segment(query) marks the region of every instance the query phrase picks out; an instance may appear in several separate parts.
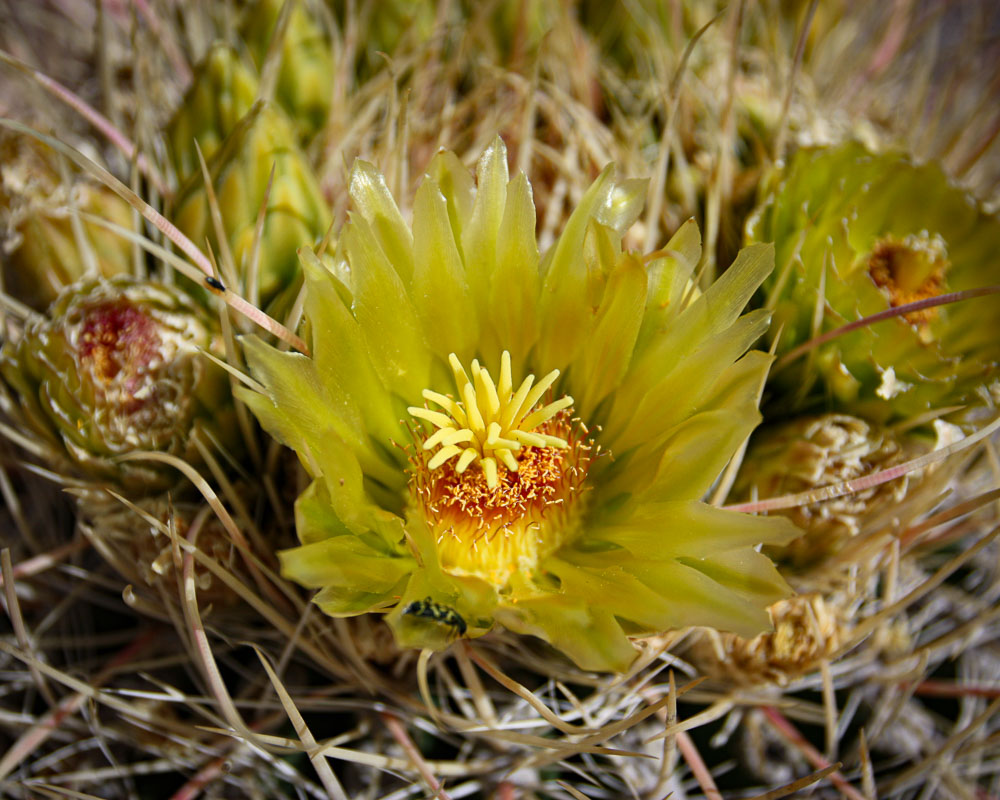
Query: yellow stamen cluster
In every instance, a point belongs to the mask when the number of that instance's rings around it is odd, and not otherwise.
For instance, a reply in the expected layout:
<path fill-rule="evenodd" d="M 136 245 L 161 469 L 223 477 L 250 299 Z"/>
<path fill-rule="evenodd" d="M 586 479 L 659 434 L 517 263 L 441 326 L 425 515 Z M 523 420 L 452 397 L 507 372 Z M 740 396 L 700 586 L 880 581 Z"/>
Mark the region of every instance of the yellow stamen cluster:
<path fill-rule="evenodd" d="M 474 359 L 471 365 L 471 380 L 454 352 L 449 356 L 459 400 L 427 389 L 422 392 L 424 398 L 442 408 L 444 412 L 412 406 L 407 410 L 413 416 L 431 423 L 438 429 L 423 442 L 423 450 L 439 449 L 426 464 L 432 471 L 457 456 L 456 473 L 462 474 L 475 462 L 479 463 L 489 487 L 494 489 L 498 484 L 498 469 L 500 465 L 515 473 L 519 467 L 517 453 L 524 447 L 568 448 L 566 439 L 534 430 L 572 404 L 573 398 L 566 396 L 536 409 L 534 407 L 559 376 L 559 370 L 554 370 L 535 383 L 535 375 L 529 375 L 514 392 L 512 380 L 510 354 L 505 350 L 501 358 L 499 382 L 495 383 L 487 370 Z"/>

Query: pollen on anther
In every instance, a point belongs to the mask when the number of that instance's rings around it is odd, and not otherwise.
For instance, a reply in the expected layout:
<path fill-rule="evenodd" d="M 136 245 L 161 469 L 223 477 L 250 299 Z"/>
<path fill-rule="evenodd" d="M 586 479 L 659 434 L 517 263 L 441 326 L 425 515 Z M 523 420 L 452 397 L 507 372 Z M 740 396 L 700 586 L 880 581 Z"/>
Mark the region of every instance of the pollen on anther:
<path fill-rule="evenodd" d="M 474 359 L 470 364 L 471 379 L 455 353 L 450 354 L 449 361 L 454 378 L 457 399 L 428 389 L 422 392 L 424 399 L 443 410 L 436 410 L 426 407 L 411 407 L 407 410 L 413 417 L 430 423 L 436 430 L 424 439 L 422 449 L 435 453 L 425 465 L 433 471 L 454 460 L 455 473 L 462 474 L 473 464 L 478 464 L 491 490 L 499 485 L 501 469 L 516 473 L 520 466 L 519 454 L 527 447 L 564 449 L 568 447 L 567 440 L 544 431 L 545 424 L 573 404 L 573 397 L 565 396 L 545 404 L 540 402 L 559 376 L 559 370 L 553 370 L 536 383 L 534 375 L 528 375 L 515 390 L 513 385 L 510 354 L 505 350 L 501 357 L 499 381 L 495 382 L 487 369 Z"/>

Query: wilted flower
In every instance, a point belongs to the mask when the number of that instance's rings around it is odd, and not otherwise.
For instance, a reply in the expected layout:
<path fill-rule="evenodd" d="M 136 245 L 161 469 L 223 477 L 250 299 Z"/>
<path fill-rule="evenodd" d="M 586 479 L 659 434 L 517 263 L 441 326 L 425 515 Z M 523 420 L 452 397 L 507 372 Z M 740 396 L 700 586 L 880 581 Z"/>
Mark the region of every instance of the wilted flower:
<path fill-rule="evenodd" d="M 93 281 L 68 287 L 52 306 L 48 317 L 30 321 L 17 343 L 8 342 L 0 353 L 0 371 L 20 406 L 11 410 L 39 440 L 50 443 L 56 458 L 68 460 L 80 474 L 99 480 L 108 480 L 138 495 L 169 488 L 178 482 L 179 473 L 169 466 L 143 461 L 120 461 L 117 457 L 137 451 L 163 451 L 197 464 L 201 461 L 195 439 L 210 447 L 209 431 L 225 445 L 235 441 L 231 393 L 226 373 L 201 352 L 218 348 L 218 337 L 206 312 L 174 287 L 121 277 L 108 281 Z"/>
<path fill-rule="evenodd" d="M 126 507 L 115 501 L 99 504 L 93 502 L 85 515 L 92 530 L 90 538 L 105 557 L 128 580 L 162 589 L 169 597 L 178 595 L 185 552 L 175 543 L 175 538 L 196 547 L 204 556 L 213 560 L 230 572 L 240 574 L 241 559 L 223 523 L 205 506 L 189 502 L 175 502 L 169 495 L 138 499 L 133 508 Z M 200 602 L 217 608 L 231 606 L 237 602 L 238 595 L 198 560 L 193 559 L 192 575 Z"/>
<path fill-rule="evenodd" d="M 849 415 L 824 414 L 799 418 L 763 428 L 754 435 L 733 490 L 734 496 L 749 500 L 796 494 L 860 478 L 897 465 L 930 449 L 930 442 L 915 437 L 905 442 L 890 429 Z M 913 481 L 919 481 L 919 474 L 903 475 L 892 481 L 834 498 L 794 507 L 780 512 L 791 518 L 802 531 L 802 535 L 784 547 L 772 549 L 770 553 L 776 559 L 799 567 L 811 565 L 835 552 L 848 540 L 866 530 L 876 530 L 890 524 L 885 515 L 898 515 L 899 505 L 907 495 Z"/>
<path fill-rule="evenodd" d="M 554 247 L 539 260 L 530 185 L 522 174 L 509 180 L 505 147 L 497 139 L 478 163 L 478 188 L 454 154 L 436 156 L 414 200 L 412 229 L 406 225 L 380 174 L 369 163 L 357 162 L 350 187 L 356 210 L 342 233 L 332 271 L 304 252 L 312 358 L 271 348 L 251 337 L 245 341 L 248 364 L 266 393 L 242 393 L 267 430 L 296 450 L 314 480 L 295 507 L 300 547 L 280 553 L 285 575 L 319 591 L 314 600 L 334 617 L 384 610 L 401 645 L 440 648 L 458 636 L 480 636 L 496 624 L 545 639 L 587 669 L 625 669 L 636 654 L 627 637 L 683 626 L 708 625 L 752 636 L 769 627 L 766 606 L 788 593 L 784 582 L 756 544 L 786 542 L 797 533 L 785 519 L 747 516 L 709 506 L 700 499 L 759 419 L 755 399 L 771 359 L 746 349 L 767 329 L 768 312 L 739 313 L 772 266 L 770 246 L 748 247 L 717 283 L 699 294 L 688 283 L 701 246 L 694 223 L 684 226 L 667 246 L 671 256 L 645 261 L 621 248 L 621 237 L 641 210 L 645 182 L 616 183 L 609 168 L 587 190 Z"/>
<path fill-rule="evenodd" d="M 300 283 L 296 251 L 300 246 L 317 242 L 330 226 L 332 217 L 307 160 L 297 146 L 288 120 L 280 110 L 259 104 L 233 130 L 208 164 L 212 185 L 235 266 L 244 285 L 256 285 L 260 301 L 265 304 L 290 287 L 296 291 Z M 219 247 L 211 217 L 209 198 L 202 175 L 198 171 L 182 191 L 174 218 L 177 225 L 192 241 L 203 242 L 208 239 L 217 253 Z M 258 216 L 266 198 L 267 203 L 261 235 L 259 257 L 256 266 L 252 261 Z M 253 277 L 249 273 L 254 267 L 258 271 Z M 273 182 L 268 191 L 273 167 Z"/>
<path fill-rule="evenodd" d="M 765 284 L 768 305 L 776 312 L 770 336 L 779 336 L 778 353 L 783 353 L 812 337 L 892 307 L 997 282 L 996 252 L 1000 249 L 1000 222 L 980 211 L 972 199 L 950 184 L 937 164 L 916 165 L 899 153 L 876 155 L 853 143 L 838 148 L 802 150 L 792 159 L 779 184 L 747 222 L 748 240 L 775 242 L 777 270 Z M 859 329 L 824 344 L 814 353 L 774 376 L 799 402 L 816 382 L 837 407 L 873 419 L 913 415 L 968 400 L 974 391 L 996 373 L 1000 352 L 995 333 L 1000 325 L 1000 302 L 991 297 L 923 309 Z"/>
<path fill-rule="evenodd" d="M 700 671 L 741 684 L 771 683 L 784 686 L 802 675 L 818 668 L 821 661 L 831 659 L 850 635 L 852 627 L 848 612 L 836 600 L 817 593 L 799 595 L 779 601 L 769 608 L 775 629 L 748 639 L 734 634 L 717 634 L 711 631 L 699 631 L 685 655 Z"/>

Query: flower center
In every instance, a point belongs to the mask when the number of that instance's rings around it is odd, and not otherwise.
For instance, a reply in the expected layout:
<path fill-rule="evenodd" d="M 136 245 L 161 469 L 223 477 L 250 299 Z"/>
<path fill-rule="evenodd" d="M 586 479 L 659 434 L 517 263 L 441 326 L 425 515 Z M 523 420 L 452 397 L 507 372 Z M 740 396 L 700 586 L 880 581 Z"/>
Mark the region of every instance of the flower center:
<path fill-rule="evenodd" d="M 426 465 L 432 471 L 458 456 L 455 472 L 462 475 L 472 463 L 478 462 L 489 488 L 493 489 L 499 486 L 499 465 L 514 473 L 519 469 L 518 453 L 525 447 L 567 448 L 567 439 L 546 433 L 540 426 L 574 403 L 569 395 L 534 410 L 535 405 L 558 377 L 560 371 L 555 369 L 534 385 L 534 375 L 529 375 L 514 392 L 509 351 L 503 351 L 499 383 L 495 383 L 487 370 L 474 359 L 471 365 L 472 381 L 454 353 L 448 356 L 461 402 L 430 390 L 423 390 L 423 398 L 445 409 L 444 413 L 426 408 L 410 407 L 408 413 L 433 425 L 438 429 L 422 443 L 423 450 L 439 449 Z"/>
<path fill-rule="evenodd" d="M 154 398 L 147 386 L 157 370 L 156 362 L 162 354 L 162 343 L 156 323 L 139 308 L 125 300 L 110 302 L 102 302 L 85 310 L 79 337 L 79 362 L 82 369 L 89 370 L 101 393 L 101 399 L 126 415 L 135 414 Z"/>
<path fill-rule="evenodd" d="M 536 384 L 530 374 L 514 392 L 508 352 L 502 355 L 499 381 L 495 384 L 488 372 L 473 360 L 471 381 L 455 355 L 449 357 L 461 401 L 427 390 L 423 396 L 446 412 L 413 407 L 408 410 L 415 417 L 431 423 L 437 429 L 425 437 L 418 433 L 418 450 L 411 458 L 410 494 L 434 532 L 440 565 L 453 574 L 475 575 L 502 589 L 515 571 L 532 571 L 542 558 L 559 547 L 574 528 L 580 509 L 579 501 L 593 451 L 585 426 L 572 418 L 570 396 L 544 404 L 538 403 L 559 374 L 554 370 Z"/>
<path fill-rule="evenodd" d="M 940 295 L 945 287 L 945 274 L 949 266 L 944 242 L 940 236 L 929 237 L 925 232 L 918 235 L 909 235 L 901 240 L 890 235 L 877 240 L 868 261 L 868 271 L 874 283 L 886 292 L 891 306 L 895 307 Z M 920 329 L 921 338 L 930 338 L 929 325 L 937 317 L 937 307 L 906 313 L 903 318 Z"/>

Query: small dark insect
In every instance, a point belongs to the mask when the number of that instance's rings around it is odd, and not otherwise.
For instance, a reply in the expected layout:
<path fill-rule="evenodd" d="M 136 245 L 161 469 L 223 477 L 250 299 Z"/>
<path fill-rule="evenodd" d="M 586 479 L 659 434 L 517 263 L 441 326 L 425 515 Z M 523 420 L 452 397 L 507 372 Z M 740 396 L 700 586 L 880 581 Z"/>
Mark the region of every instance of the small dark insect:
<path fill-rule="evenodd" d="M 459 636 L 464 635 L 467 629 L 466 621 L 454 610 L 450 607 L 434 602 L 429 596 L 421 600 L 412 602 L 404 609 L 403 614 L 430 619 L 453 628 Z"/>
<path fill-rule="evenodd" d="M 217 278 L 210 276 L 206 276 L 205 281 L 206 285 L 211 288 L 220 291 L 225 291 L 225 287 Z"/>

